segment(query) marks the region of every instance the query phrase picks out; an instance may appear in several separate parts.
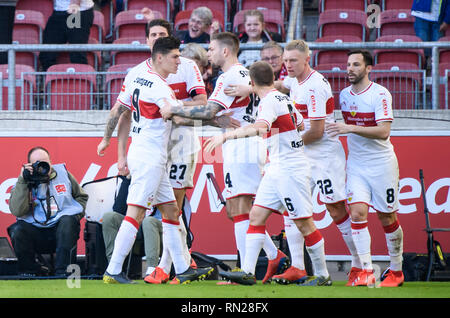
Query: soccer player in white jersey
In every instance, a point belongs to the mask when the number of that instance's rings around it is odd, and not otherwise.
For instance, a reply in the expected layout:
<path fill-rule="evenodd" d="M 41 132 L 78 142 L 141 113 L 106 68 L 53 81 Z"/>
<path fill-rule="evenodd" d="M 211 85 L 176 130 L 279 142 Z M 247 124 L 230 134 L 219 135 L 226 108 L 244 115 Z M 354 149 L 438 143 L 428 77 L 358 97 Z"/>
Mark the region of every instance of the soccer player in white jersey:
<path fill-rule="evenodd" d="M 216 147 L 239 138 L 250 138 L 256 135 L 265 136 L 267 140 L 269 159 L 264 175 L 257 191 L 254 203 L 250 213 L 250 223 L 246 238 L 246 253 L 241 271 L 229 272 L 222 272 L 221 275 L 236 283 L 251 285 L 256 283 L 255 274 L 255 268 L 258 256 L 265 240 L 265 229 L 266 221 L 272 212 L 279 213 L 288 212 L 288 216 L 305 238 L 306 246 L 312 261 L 316 276 L 306 277 L 301 285 L 310 286 L 323 285 L 331 285 L 331 281 L 326 265 L 324 247 L 324 241 L 319 230 L 315 227 L 312 217 L 312 203 L 310 181 L 311 176 L 309 161 L 303 150 L 303 141 L 298 129 L 302 122 L 302 116 L 297 112 L 288 96 L 277 91 L 274 87 L 273 68 L 266 62 L 260 61 L 254 63 L 250 68 L 253 90 L 261 99 L 258 108 L 258 114 L 255 123 L 212 137 L 205 142 L 205 151 L 211 151 Z M 302 244 L 293 248 L 303 248 Z"/>
<path fill-rule="evenodd" d="M 305 154 L 310 159 L 312 178 L 312 188 L 318 190 L 320 201 L 325 203 L 327 210 L 340 231 L 345 242 L 352 256 L 352 269 L 361 268 L 354 243 L 352 239 L 350 218 L 345 206 L 346 195 L 345 190 L 345 152 L 342 145 L 337 136 L 329 136 L 325 131 L 326 124 L 334 122 L 334 101 L 332 92 L 329 82 L 318 72 L 311 68 L 309 64 L 310 58 L 309 48 L 306 42 L 302 40 L 294 40 L 286 45 L 283 56 L 289 77 L 285 78 L 281 89 L 285 92 L 290 94 L 290 98 L 294 101 L 296 109 L 302 114 L 305 124 L 305 129 L 302 135 L 305 146 Z M 304 269 L 303 248 L 295 250 L 291 248 L 291 260 L 292 266 L 282 274 L 274 276 L 273 280 L 283 284 L 296 282 L 307 274 Z M 303 238 L 289 218 L 285 217 L 285 231 L 289 246 L 303 246 Z M 355 273 L 353 269 L 349 276 L 350 281 Z"/>
<path fill-rule="evenodd" d="M 180 211 L 181 209 L 186 190 L 193 185 L 193 177 L 195 170 L 197 153 L 200 147 L 198 139 L 191 127 L 172 125 L 168 149 L 168 162 L 169 176 Z M 205 87 L 197 66 L 192 60 L 180 57 L 180 64 L 175 74 L 169 74 L 166 81 L 173 90 L 177 99 L 182 101 L 183 105 L 198 104 L 206 104 L 206 94 Z M 118 140 L 119 148 L 118 169 L 123 174 L 128 174 L 126 155 L 126 149 L 131 123 L 131 112 L 121 113 L 118 123 Z M 163 245 L 163 253 L 158 267 L 147 269 L 145 281 L 149 283 L 162 283 L 168 281 L 172 261 L 166 247 Z M 147 44 L 151 51 L 156 40 L 161 37 L 167 37 L 173 35 L 170 23 L 162 19 L 153 19 L 146 24 L 146 38 Z M 132 69 L 128 79 L 132 82 L 134 77 L 152 70 L 152 62 L 150 57 Z M 110 129 L 105 131 L 105 135 L 98 147 L 98 152 L 101 156 L 108 146 L 115 124 Z M 120 95 L 113 110 L 121 105 L 131 105 L 131 97 L 127 95 Z M 186 229 L 180 212 L 180 235 L 184 241 L 186 237 Z M 222 117 L 217 120 L 226 127 L 227 118 Z M 129 83 L 125 82 L 122 89 L 126 89 Z M 211 121 L 209 125 L 217 125 L 217 122 Z M 187 252 L 189 248 L 184 243 L 184 247 Z"/>
<path fill-rule="evenodd" d="M 233 141 L 225 145 L 223 149 L 223 164 L 224 180 L 226 188 L 225 193 L 227 214 L 234 221 L 234 231 L 236 243 L 241 261 L 245 259 L 245 238 L 249 223 L 249 213 L 251 209 L 253 199 L 260 181 L 266 156 L 266 149 L 260 137 L 254 136 L 253 138 Z M 239 48 L 239 41 L 234 34 L 227 32 L 212 35 L 208 53 L 209 59 L 213 65 L 221 68 L 224 73 L 219 76 L 215 88 L 208 101 L 207 107 L 179 107 L 169 106 L 162 109 L 163 117 L 169 119 L 173 114 L 181 117 L 202 120 L 208 120 L 220 112 L 232 113 L 231 117 L 239 121 L 241 126 L 245 126 L 254 122 L 255 110 L 253 106 L 254 99 L 248 97 L 243 99 L 227 96 L 223 90 L 230 85 L 249 84 L 250 80 L 247 69 L 238 62 L 237 55 Z M 263 282 L 268 282 L 271 277 L 278 272 L 283 271 L 288 260 L 285 254 L 278 250 L 267 233 L 264 249 L 269 260 L 267 270 Z"/>
<path fill-rule="evenodd" d="M 375 210 L 385 232 L 387 247 L 390 258 L 390 265 L 384 280 L 379 284 L 383 287 L 393 287 L 402 285 L 404 278 L 402 271 L 403 231 L 397 218 L 398 202 L 399 167 L 393 146 L 390 141 L 391 124 L 393 120 L 392 97 L 386 88 L 369 80 L 369 74 L 372 69 L 373 61 L 371 54 L 363 50 L 349 52 L 347 67 L 348 78 L 351 85 L 341 91 L 340 98 L 341 110 L 345 123 L 335 123 L 327 125 L 327 132 L 331 135 L 348 134 L 347 140 L 349 153 L 347 163 L 347 201 L 350 208 L 352 227 L 352 235 L 362 267 L 352 284 L 355 286 L 375 284 L 375 280 L 371 258 L 371 237 L 369 232 L 367 219 L 370 206 Z"/>
<path fill-rule="evenodd" d="M 163 245 L 167 246 L 174 264 L 176 275 L 180 283 L 185 283 L 202 278 L 209 274 L 213 269 L 195 269 L 191 267 L 179 233 L 179 211 L 173 191 L 170 184 L 166 167 L 167 163 L 167 149 L 171 127 L 171 123 L 163 120 L 159 109 L 164 103 L 179 104 L 174 93 L 165 80 L 170 73 L 176 73 L 180 63 L 179 40 L 173 37 L 165 37 L 157 40 L 153 46 L 152 63 L 152 70 L 136 74 L 132 69 L 125 80 L 127 84 L 117 98 L 121 100 L 124 96 L 131 96 L 131 105 L 127 106 L 123 103 L 116 111 L 112 109 L 106 130 L 119 119 L 120 113 L 124 111 L 132 113 L 133 124 L 132 141 L 127 154 L 127 162 L 131 177 L 131 182 L 127 199 L 127 212 L 115 240 L 113 254 L 103 277 L 104 283 L 132 283 L 122 271 L 123 262 L 133 246 L 138 228 L 144 217 L 146 210 L 158 205 L 163 217 Z"/>

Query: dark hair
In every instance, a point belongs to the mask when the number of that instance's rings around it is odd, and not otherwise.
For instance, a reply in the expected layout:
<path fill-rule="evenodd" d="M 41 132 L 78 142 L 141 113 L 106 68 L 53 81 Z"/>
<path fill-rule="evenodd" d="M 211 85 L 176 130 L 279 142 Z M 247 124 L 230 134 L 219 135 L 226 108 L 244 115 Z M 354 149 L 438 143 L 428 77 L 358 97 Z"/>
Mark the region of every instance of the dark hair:
<path fill-rule="evenodd" d="M 36 146 L 29 150 L 28 154 L 27 155 L 27 162 L 30 162 L 30 158 L 32 153 L 37 150 L 41 150 L 47 153 L 50 158 L 50 155 L 48 151 L 48 150 L 41 146 Z"/>
<path fill-rule="evenodd" d="M 222 44 L 230 48 L 232 52 L 234 52 L 236 55 L 239 51 L 239 41 L 238 37 L 234 34 L 230 32 L 220 32 L 222 33 L 217 33 L 212 35 L 211 37 L 211 41 L 215 40 L 220 42 Z"/>
<path fill-rule="evenodd" d="M 171 51 L 175 49 L 179 49 L 180 45 L 180 40 L 172 36 L 168 36 L 170 37 L 166 37 L 158 38 L 155 42 L 153 46 L 152 54 L 152 58 L 156 57 L 157 54 L 161 54 L 166 55 Z"/>
<path fill-rule="evenodd" d="M 166 29 L 169 36 L 172 36 L 172 28 L 169 22 L 163 19 L 153 19 L 146 24 L 146 28 L 145 30 L 147 39 L 148 38 L 150 33 L 150 29 L 155 26 L 160 26 L 165 28 Z"/>
<path fill-rule="evenodd" d="M 361 49 L 356 49 L 358 50 L 353 50 L 349 52 L 348 52 L 347 56 L 349 56 L 355 54 L 361 54 L 363 57 L 364 62 L 366 66 L 371 65 L 369 66 L 373 66 L 373 59 L 372 55 L 369 51 Z"/>
<path fill-rule="evenodd" d="M 272 66 L 268 63 L 264 61 L 257 61 L 250 66 L 250 70 L 249 71 L 250 77 L 255 84 L 259 86 L 269 86 L 273 85 L 274 81 L 274 72 Z"/>

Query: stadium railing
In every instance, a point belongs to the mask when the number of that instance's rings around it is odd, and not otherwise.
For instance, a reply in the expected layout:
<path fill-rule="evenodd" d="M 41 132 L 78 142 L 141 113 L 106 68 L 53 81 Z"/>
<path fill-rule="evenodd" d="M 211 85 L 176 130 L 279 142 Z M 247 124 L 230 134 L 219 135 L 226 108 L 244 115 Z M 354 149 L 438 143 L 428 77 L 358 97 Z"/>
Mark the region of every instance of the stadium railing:
<path fill-rule="evenodd" d="M 423 72 L 422 72 L 420 83 L 417 87 L 414 109 L 449 109 L 448 98 L 441 101 L 443 105 L 440 106 L 440 94 L 439 90 L 441 84 L 448 89 L 447 81 L 448 77 L 440 77 L 439 70 L 439 49 L 450 49 L 450 42 L 404 42 L 400 43 L 392 42 L 370 42 L 324 43 L 308 42 L 309 46 L 311 50 L 346 50 L 362 48 L 370 50 L 383 49 L 431 49 L 432 53 L 431 74 L 431 97 L 430 101 L 425 100 L 427 79 L 423 79 Z M 16 85 L 23 85 L 24 76 L 34 74 L 22 74 L 21 79 L 16 79 L 15 68 L 15 57 L 17 52 L 31 52 L 54 51 L 62 52 L 79 51 L 99 51 L 103 52 L 120 51 L 133 52 L 148 51 L 148 47 L 144 45 L 106 44 L 77 44 L 55 45 L 34 44 L 28 45 L 13 44 L 11 45 L 0 45 L 0 51 L 8 51 L 8 80 L 4 80 L 2 86 L 8 86 L 7 103 L 7 110 L 21 110 L 20 103 L 16 105 L 16 101 L 23 100 L 23 96 L 16 96 Z M 103 107 L 100 95 L 105 95 L 104 86 L 104 79 L 108 72 L 95 72 L 98 83 L 97 84 L 98 92 L 93 92 L 95 97 L 92 108 L 99 109 L 109 109 L 109 105 Z M 245 43 L 241 45 L 241 50 L 256 49 L 260 49 L 263 44 L 249 44 Z M 47 109 L 44 104 L 39 104 L 39 99 L 31 109 Z M 38 100 L 43 90 L 38 88 L 35 93 Z M 46 76 L 50 74 L 44 73 L 36 72 L 35 76 Z M 394 70 L 391 72 L 400 74 L 400 72 Z M 287 43 L 281 43 L 282 47 Z M 3 103 L 5 106 L 6 102 L 4 99 Z M 207 43 L 203 46 L 207 48 Z M 30 96 L 25 96 L 25 98 L 30 98 Z"/>

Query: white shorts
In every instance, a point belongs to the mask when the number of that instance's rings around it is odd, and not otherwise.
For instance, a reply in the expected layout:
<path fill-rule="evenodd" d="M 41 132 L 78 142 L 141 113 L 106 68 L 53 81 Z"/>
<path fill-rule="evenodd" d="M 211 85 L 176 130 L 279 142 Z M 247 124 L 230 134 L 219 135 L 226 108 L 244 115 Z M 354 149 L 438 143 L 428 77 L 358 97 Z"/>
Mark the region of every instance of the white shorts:
<path fill-rule="evenodd" d="M 311 186 L 312 188 L 312 193 L 314 193 L 313 189 L 318 186 L 318 190 L 320 201 L 329 204 L 346 200 L 346 159 L 345 152 L 340 142 L 334 142 L 328 141 L 319 147 L 305 147 L 305 153 L 310 160 L 312 180 Z"/>
<path fill-rule="evenodd" d="M 174 189 L 186 189 L 194 187 L 194 175 L 197 163 L 198 153 L 194 153 L 181 160 L 177 160 L 175 163 L 169 160 L 168 164 L 168 168 L 169 178 L 171 185 Z"/>
<path fill-rule="evenodd" d="M 391 213 L 398 210 L 399 170 L 397 158 L 394 156 L 380 163 L 375 162 L 371 162 L 369 166 L 363 165 L 359 162 L 349 160 L 347 164 L 347 203 L 351 205 L 357 203 L 364 203 L 372 207 L 379 212 Z"/>
<path fill-rule="evenodd" d="M 169 180 L 167 171 L 164 166 L 148 165 L 148 162 L 144 162 L 139 160 L 135 160 L 128 158 L 128 165 L 131 175 L 131 182 L 129 188 L 127 200 L 127 205 L 133 205 L 149 209 L 153 206 L 171 202 L 175 202 L 175 198 L 173 190 Z"/>
<path fill-rule="evenodd" d="M 313 208 L 311 194 L 309 168 L 308 171 L 301 170 L 289 171 L 283 175 L 268 172 L 263 177 L 255 198 L 254 205 L 268 209 L 274 212 L 282 214 L 286 210 L 289 219 L 297 219 L 308 218 L 313 215 Z"/>
<path fill-rule="evenodd" d="M 225 188 L 225 199 L 230 199 L 242 195 L 255 195 L 261 180 L 267 154 L 265 145 L 260 137 L 253 137 L 227 141 L 223 146 L 222 151 L 224 160 L 223 165 L 223 172 Z"/>

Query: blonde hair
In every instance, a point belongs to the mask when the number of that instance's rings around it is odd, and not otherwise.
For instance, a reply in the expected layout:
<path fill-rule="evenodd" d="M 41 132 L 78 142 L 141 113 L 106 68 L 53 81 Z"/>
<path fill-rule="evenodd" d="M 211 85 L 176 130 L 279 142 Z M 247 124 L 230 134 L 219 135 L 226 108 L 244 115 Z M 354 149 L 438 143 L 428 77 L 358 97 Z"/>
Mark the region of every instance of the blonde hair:
<path fill-rule="evenodd" d="M 204 67 L 205 67 L 209 64 L 208 59 L 207 52 L 200 44 L 196 43 L 187 43 L 181 53 L 181 56 L 197 61 Z"/>
<path fill-rule="evenodd" d="M 303 40 L 294 40 L 290 42 L 285 46 L 285 50 L 291 51 L 292 50 L 297 50 L 302 53 L 306 53 L 309 57 L 310 53 L 310 52 L 308 44 Z"/>

